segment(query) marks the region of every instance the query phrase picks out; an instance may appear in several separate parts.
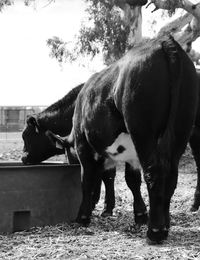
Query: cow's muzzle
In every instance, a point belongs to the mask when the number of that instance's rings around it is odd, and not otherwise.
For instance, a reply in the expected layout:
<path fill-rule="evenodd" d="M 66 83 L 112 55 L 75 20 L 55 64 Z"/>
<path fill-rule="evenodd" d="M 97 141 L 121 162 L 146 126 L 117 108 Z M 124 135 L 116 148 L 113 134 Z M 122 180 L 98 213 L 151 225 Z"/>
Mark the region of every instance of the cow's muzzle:
<path fill-rule="evenodd" d="M 26 165 L 30 164 L 30 162 L 28 160 L 28 153 L 25 152 L 25 154 L 24 152 L 21 158 L 23 164 Z"/>

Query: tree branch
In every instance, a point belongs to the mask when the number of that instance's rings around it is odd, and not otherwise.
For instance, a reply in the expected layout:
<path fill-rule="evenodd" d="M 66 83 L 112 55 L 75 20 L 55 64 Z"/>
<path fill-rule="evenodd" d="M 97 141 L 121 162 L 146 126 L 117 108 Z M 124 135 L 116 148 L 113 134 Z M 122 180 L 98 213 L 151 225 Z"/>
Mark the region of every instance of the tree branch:
<path fill-rule="evenodd" d="M 174 37 L 182 46 L 184 45 L 189 41 L 193 41 L 197 39 L 200 35 L 200 2 L 196 4 L 194 4 L 189 0 L 151 0 L 149 4 L 154 4 L 155 6 L 155 10 L 162 9 L 168 10 L 173 12 L 176 8 L 181 8 L 188 12 L 190 14 L 187 14 L 162 28 L 158 33 L 159 37 L 167 33 L 171 33 Z M 183 27 L 187 24 L 189 24 L 184 28 Z M 181 31 L 182 27 L 184 30 Z"/>
<path fill-rule="evenodd" d="M 178 8 L 182 8 L 183 9 L 189 13 L 191 13 L 196 19 L 200 19 L 200 2 L 196 4 L 194 4 L 189 0 L 150 0 L 149 6 L 150 4 L 154 4 L 157 10 L 158 9 L 162 9 L 172 11 Z"/>
<path fill-rule="evenodd" d="M 161 36 L 165 34 L 166 34 L 166 32 L 173 34 L 177 33 L 178 32 L 185 26 L 192 21 L 193 17 L 191 14 L 187 13 L 183 16 L 179 17 L 171 22 L 162 27 L 158 33 L 159 36 Z"/>
<path fill-rule="evenodd" d="M 130 47 L 134 45 L 142 39 L 142 24 L 141 7 L 147 3 L 147 0 L 114 0 L 114 4 L 119 7 L 123 10 L 123 20 L 126 25 L 129 26 L 130 30 L 129 36 L 128 39 L 128 43 Z"/>
<path fill-rule="evenodd" d="M 128 4 L 128 5 L 132 7 L 141 6 L 145 5 L 148 1 L 146 0 L 114 0 L 114 4 L 122 9 L 124 9 L 124 6 Z"/>

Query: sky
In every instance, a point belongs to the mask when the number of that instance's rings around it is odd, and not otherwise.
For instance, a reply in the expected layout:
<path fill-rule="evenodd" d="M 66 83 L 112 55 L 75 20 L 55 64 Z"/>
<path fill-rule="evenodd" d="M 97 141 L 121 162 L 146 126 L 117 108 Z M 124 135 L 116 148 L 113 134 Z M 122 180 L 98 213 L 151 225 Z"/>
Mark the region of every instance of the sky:
<path fill-rule="evenodd" d="M 57 0 L 48 5 L 48 0 L 37 0 L 35 5 L 28 7 L 24 6 L 23 0 L 15 0 L 15 4 L 4 9 L 0 14 L 0 79 L 1 85 L 0 106 L 29 106 L 33 105 L 44 106 L 48 106 L 64 96 L 69 90 L 88 79 L 92 73 L 101 69 L 103 65 L 101 60 L 89 61 L 84 67 L 77 64 L 73 64 L 67 63 L 61 68 L 56 60 L 49 57 L 49 49 L 46 44 L 46 40 L 53 36 L 57 36 L 66 41 L 73 41 L 74 34 L 77 34 L 81 23 L 85 16 L 85 5 L 83 0 Z M 151 36 L 149 28 L 144 28 L 144 35 Z M 151 16 L 144 14 L 144 23 L 146 18 L 151 19 Z"/>
<path fill-rule="evenodd" d="M 46 44 L 46 40 L 53 36 L 58 36 L 65 40 L 72 40 L 74 35 L 78 32 L 81 21 L 84 17 L 84 6 L 82 0 L 62 0 L 56 1 L 45 7 L 48 1 L 44 0 L 37 1 L 37 5 L 30 7 L 25 7 L 22 0 L 15 0 L 15 5 L 4 9 L 0 14 L 0 74 L 1 86 L 0 105 L 49 105 L 64 96 L 70 89 L 78 84 L 83 82 L 88 79 L 92 72 L 85 68 L 70 64 L 66 64 L 62 69 L 57 61 L 49 57 L 49 49 Z"/>

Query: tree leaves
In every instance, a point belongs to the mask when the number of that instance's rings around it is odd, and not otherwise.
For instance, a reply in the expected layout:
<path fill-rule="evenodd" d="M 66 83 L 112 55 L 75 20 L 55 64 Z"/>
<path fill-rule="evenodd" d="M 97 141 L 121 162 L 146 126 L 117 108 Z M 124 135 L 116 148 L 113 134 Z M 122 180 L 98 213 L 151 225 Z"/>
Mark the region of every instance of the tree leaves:
<path fill-rule="evenodd" d="M 5 6 L 9 6 L 14 2 L 12 0 L 1 0 L 0 3 L 0 11 L 2 11 L 2 10 Z"/>
<path fill-rule="evenodd" d="M 101 0 L 86 0 L 88 7 L 85 11 L 89 14 L 87 23 L 83 24 L 80 29 L 79 34 L 76 38 L 76 41 L 73 48 L 71 48 L 70 44 L 66 43 L 57 37 L 52 37 L 54 38 L 48 40 L 47 43 L 51 50 L 50 56 L 56 58 L 60 62 L 67 61 L 65 60 L 73 61 L 77 59 L 80 55 L 90 55 L 93 57 L 102 51 L 103 55 L 105 64 L 108 64 L 112 62 L 121 57 L 128 47 L 128 37 L 130 29 L 129 27 L 125 25 L 121 17 L 121 13 L 120 9 L 113 5 L 115 1 Z"/>

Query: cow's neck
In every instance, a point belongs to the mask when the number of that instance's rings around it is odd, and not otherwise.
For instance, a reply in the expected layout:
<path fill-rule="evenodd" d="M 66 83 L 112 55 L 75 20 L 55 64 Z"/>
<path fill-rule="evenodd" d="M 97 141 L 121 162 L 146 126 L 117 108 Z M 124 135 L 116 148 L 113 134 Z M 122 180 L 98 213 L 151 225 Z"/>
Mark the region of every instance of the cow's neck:
<path fill-rule="evenodd" d="M 72 116 L 69 115 L 73 115 L 73 111 L 66 111 L 66 113 L 61 113 L 60 110 L 56 110 L 58 111 L 43 113 L 38 115 L 37 118 L 38 123 L 42 130 L 50 130 L 56 134 L 58 134 L 62 136 L 64 136 L 70 133 L 72 126 Z"/>
<path fill-rule="evenodd" d="M 81 84 L 73 89 L 66 95 L 61 99 L 53 104 L 37 115 L 37 120 L 40 127 L 44 130 L 48 130 L 48 129 L 59 135 L 64 136 L 68 135 L 71 131 L 72 125 L 72 119 L 74 111 L 76 99 L 79 93 L 83 86 L 83 84 Z"/>

